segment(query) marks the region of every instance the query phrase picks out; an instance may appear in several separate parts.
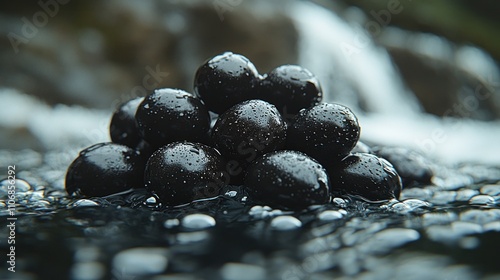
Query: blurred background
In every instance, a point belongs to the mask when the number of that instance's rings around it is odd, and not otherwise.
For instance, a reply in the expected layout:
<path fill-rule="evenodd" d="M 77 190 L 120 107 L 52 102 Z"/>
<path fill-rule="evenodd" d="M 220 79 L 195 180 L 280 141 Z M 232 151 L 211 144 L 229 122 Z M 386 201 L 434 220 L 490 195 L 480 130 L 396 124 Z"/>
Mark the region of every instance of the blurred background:
<path fill-rule="evenodd" d="M 488 279 L 498 279 L 498 244 L 500 187 L 498 183 L 500 162 L 500 35 L 500 0 L 444 0 L 336 0 L 157 0 L 145 1 L 123 0 L 36 0 L 30 1 L 0 1 L 0 170 L 6 177 L 7 165 L 16 165 L 17 187 L 17 279 L 124 279 L 140 279 L 134 275 L 147 275 L 143 279 L 172 279 L 156 275 L 164 272 L 178 274 L 180 279 L 272 279 L 269 274 L 284 279 L 305 279 L 312 270 L 314 279 L 350 278 L 379 279 L 478 279 L 489 272 L 497 273 Z M 408 189 L 400 203 L 365 208 L 364 204 L 330 204 L 335 209 L 349 207 L 345 214 L 334 210 L 322 221 L 309 211 L 300 217 L 304 225 L 301 229 L 282 232 L 273 230 L 272 212 L 265 209 L 252 211 L 233 200 L 224 198 L 225 203 L 200 204 L 170 212 L 151 211 L 153 204 L 143 204 L 149 193 L 103 199 L 71 199 L 66 196 L 64 181 L 67 167 L 81 149 L 98 142 L 109 141 L 108 127 L 111 115 L 120 103 L 149 93 L 156 87 L 172 87 L 192 91 L 195 71 L 206 60 L 224 51 L 230 51 L 248 56 L 262 75 L 281 64 L 299 64 L 316 74 L 321 82 L 326 102 L 337 102 L 350 106 L 360 120 L 362 140 L 369 144 L 407 147 L 426 154 L 436 168 L 434 184 L 423 189 Z M 193 212 L 213 215 L 219 225 L 211 230 L 193 230 L 179 225 L 179 218 Z M 0 187 L 0 197 L 7 197 L 6 180 Z M 7 238 L 8 228 L 1 224 L 0 239 Z M 10 272 L 2 268 L 0 278 L 9 280 Z M 6 242 L 0 245 L 1 254 L 9 253 Z M 5 218 L 7 209 L 5 199 L 0 201 Z M 416 241 L 407 247 L 399 246 Z"/>
<path fill-rule="evenodd" d="M 226 50 L 248 56 L 262 74 L 282 64 L 300 64 L 315 73 L 322 83 L 326 101 L 342 103 L 351 107 L 359 117 L 362 128 L 362 139 L 370 143 L 407 146 L 449 163 L 476 162 L 499 165 L 500 72 L 498 62 L 500 58 L 500 19 L 497 15 L 500 10 L 500 2 L 492 0 L 477 1 L 345 0 L 334 1 L 264 0 L 203 0 L 111 1 L 44 0 L 27 2 L 1 1 L 0 6 L 0 105 L 0 150 L 4 153 L 31 150 L 41 152 L 57 149 L 77 149 L 101 141 L 109 141 L 107 130 L 111 113 L 120 103 L 137 96 L 144 96 L 157 87 L 174 87 L 191 91 L 195 70 L 207 59 Z"/>

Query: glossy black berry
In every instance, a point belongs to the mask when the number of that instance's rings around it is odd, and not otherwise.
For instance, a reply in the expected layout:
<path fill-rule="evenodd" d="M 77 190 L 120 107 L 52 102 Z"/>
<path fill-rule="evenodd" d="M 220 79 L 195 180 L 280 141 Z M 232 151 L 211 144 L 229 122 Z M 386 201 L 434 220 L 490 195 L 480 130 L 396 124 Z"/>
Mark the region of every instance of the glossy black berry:
<path fill-rule="evenodd" d="M 216 148 L 225 156 L 229 158 L 242 159 L 249 162 L 253 160 L 258 156 L 281 148 L 286 140 L 286 133 L 287 125 L 275 106 L 267 102 L 260 100 L 250 100 L 237 104 L 229 109 L 219 117 L 212 131 L 212 139 Z"/>
<path fill-rule="evenodd" d="M 311 107 L 320 103 L 322 99 L 322 90 L 318 79 L 308 70 L 300 66 L 294 65 L 283 65 L 270 71 L 261 83 L 261 93 L 260 97 L 264 100 L 274 104 L 283 116 L 288 119 L 292 118 L 302 109 Z"/>
<path fill-rule="evenodd" d="M 350 109 L 340 104 L 332 104 L 324 103 L 311 108 L 302 110 L 288 129 L 287 145 L 287 149 L 302 151 L 317 160 L 326 167 L 346 156 L 354 147 L 359 139 L 360 133 L 360 128 L 357 119 Z"/>
<path fill-rule="evenodd" d="M 317 161 L 302 153 L 295 151 L 279 151 L 267 154 L 252 162 L 248 168 L 244 183 L 250 195 L 256 200 L 272 207 L 281 207 L 289 209 L 303 209 L 310 205 L 328 203 L 330 199 L 329 186 L 329 179 L 326 171 Z"/>
<path fill-rule="evenodd" d="M 246 100 L 256 99 L 256 88 L 258 85 L 258 72 L 253 64 L 244 56 L 227 52 L 216 56 L 209 60 L 199 67 L 196 73 L 194 83 L 194 90 L 197 96 L 203 100 L 209 110 L 219 114 L 221 114 L 232 106 Z"/>
<path fill-rule="evenodd" d="M 172 142 L 183 140 L 197 142 L 205 139 L 210 126 L 210 117 L 208 111 L 202 102 L 192 94 L 178 89 L 163 88 L 157 89 L 151 94 L 145 97 L 144 101 L 140 104 L 136 114 L 136 120 L 141 134 L 146 141 L 155 147 L 159 147 Z"/>
<path fill-rule="evenodd" d="M 144 162 L 137 152 L 126 146 L 114 143 L 99 143 L 81 151 L 79 155 L 72 163 L 69 167 L 66 176 L 66 190 L 70 195 L 78 191 L 81 194 L 89 197 L 96 196 L 100 197 L 128 190 L 134 188 L 143 187 L 143 179 Z"/>
<path fill-rule="evenodd" d="M 349 195 L 358 196 L 369 201 L 384 201 L 399 197 L 402 187 L 402 183 L 400 177 L 391 163 L 384 159 L 371 154 L 361 153 L 356 153 L 345 157 L 341 162 L 338 168 L 334 168 L 329 170 L 332 188 L 332 193 L 336 195 Z"/>
<path fill-rule="evenodd" d="M 220 188 L 226 184 L 226 179 L 223 174 L 225 166 L 224 160 L 218 151 L 213 148 L 203 144 L 187 142 L 174 142 L 161 148 L 154 153 L 147 162 L 144 177 L 146 188 L 158 196 L 161 202 L 168 206 L 172 206 L 186 204 L 198 199 L 213 197 L 218 196 Z"/>
<path fill-rule="evenodd" d="M 144 99 L 143 97 L 137 97 L 139 98 L 132 99 L 120 105 L 118 109 L 114 112 L 110 124 L 110 135 L 112 142 L 125 145 L 134 148 L 140 143 L 142 139 L 139 132 L 139 129 L 136 122 L 135 117 L 136 112 L 139 105 Z"/>
<path fill-rule="evenodd" d="M 375 147 L 374 150 L 375 154 L 390 161 L 395 168 L 402 179 L 404 187 L 408 187 L 425 184 L 430 184 L 433 176 L 433 172 L 429 161 L 422 155 L 412 150 L 400 147 Z"/>

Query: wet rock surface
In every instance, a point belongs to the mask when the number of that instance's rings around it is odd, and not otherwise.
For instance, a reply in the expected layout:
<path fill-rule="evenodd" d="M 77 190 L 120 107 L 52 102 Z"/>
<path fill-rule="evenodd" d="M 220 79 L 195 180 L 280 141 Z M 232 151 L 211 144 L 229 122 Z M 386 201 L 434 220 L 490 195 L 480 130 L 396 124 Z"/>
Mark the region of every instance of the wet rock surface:
<path fill-rule="evenodd" d="M 131 1 L 98 3 L 71 1 L 32 38 L 15 53 L 7 35 L 0 38 L 0 84 L 17 90 L 0 89 L 0 98 L 4 106 L 0 113 L 0 181 L 7 176 L 7 165 L 16 164 L 16 279 L 326 279 L 341 278 L 376 279 L 499 279 L 498 246 L 500 240 L 500 170 L 496 156 L 497 123 L 466 122 L 432 119 L 415 109 L 420 105 L 428 112 L 438 115 L 487 120 L 498 118 L 498 74 L 496 66 L 491 68 L 491 58 L 478 48 L 452 44 L 438 57 L 429 55 L 437 50 L 434 43 L 447 39 L 410 33 L 373 35 L 390 55 L 353 27 L 364 21 L 350 21 L 350 26 L 328 11 L 304 1 L 243 1 L 242 5 L 219 15 L 213 5 L 221 1 L 156 1 L 139 5 Z M 331 203 L 297 212 L 254 204 L 242 186 L 231 185 L 222 189 L 218 197 L 196 201 L 186 206 L 166 209 L 147 191 L 139 189 L 103 198 L 69 198 L 65 192 L 64 179 L 68 167 L 80 150 L 95 143 L 109 141 L 108 128 L 112 111 L 121 103 L 131 98 L 145 95 L 155 87 L 178 87 L 191 91 L 194 71 L 205 58 L 229 50 L 247 54 L 262 74 L 284 63 L 299 63 L 320 76 L 325 100 L 350 105 L 359 112 L 384 113 L 388 117 L 362 116 L 364 137 L 380 144 L 421 142 L 429 153 L 453 163 L 411 161 L 388 148 L 407 172 L 412 188 L 403 187 L 399 199 L 381 203 L 370 203 L 351 197 L 334 197 Z M 22 34 L 24 15 L 30 20 L 40 6 L 1 2 L 0 32 Z M 5 256 L 10 250 L 7 244 L 9 211 L 8 182 L 3 179 L 0 184 L 0 255 Z M 360 51 L 349 57 L 337 47 L 347 42 Z M 395 24 L 416 9 L 405 5 L 404 15 L 393 16 Z M 343 17 L 348 21 L 360 13 L 348 8 Z M 12 274 L 2 267 L 0 279 L 12 279 Z M 470 66 L 478 61 L 486 62 L 480 70 Z M 357 147 L 358 152 L 376 152 L 367 147 Z M 473 164 L 471 159 L 492 163 L 488 165 Z M 392 66 L 393 62 L 399 67 L 403 78 Z M 405 129 L 393 124 L 400 119 Z M 140 153 L 151 154 L 143 145 Z M 397 43 L 390 38 L 408 38 Z M 414 92 L 405 95 L 406 86 Z M 474 155 L 461 158 L 448 155 Z M 366 43 L 361 46 L 352 37 Z M 425 171 L 419 174 L 415 166 Z"/>
<path fill-rule="evenodd" d="M 0 164 L 5 171 L 8 163 L 28 153 L 33 161 L 21 163 L 27 168 L 18 169 L 16 187 L 16 226 L 18 279 L 42 279 L 64 277 L 76 279 L 155 279 L 159 274 L 191 279 L 241 279 L 238 275 L 245 274 L 244 279 L 328 279 L 336 277 L 354 277 L 362 279 L 398 279 L 411 273 L 414 278 L 491 279 L 500 276 L 500 272 L 496 266 L 496 245 L 500 237 L 500 169 L 480 166 L 464 166 L 456 168 L 434 165 L 433 183 L 403 190 L 399 199 L 383 203 L 368 203 L 352 197 L 335 197 L 331 203 L 321 206 L 313 206 L 299 212 L 276 209 L 263 205 L 254 205 L 243 188 L 238 186 L 226 186 L 218 198 L 196 201 L 187 206 L 168 209 L 159 206 L 159 202 L 146 191 L 140 189 L 127 193 L 100 198 L 68 198 L 63 185 L 66 163 L 62 162 L 56 169 L 47 164 L 61 154 L 46 155 L 26 151 L 20 152 L 0 153 Z M 0 182 L 1 206 L 1 236 L 7 236 L 6 219 L 8 212 L 6 196 L 8 181 Z M 5 243 L 1 248 L 2 254 L 8 253 Z M 6 271 L 0 271 L 1 278 L 8 276 Z"/>

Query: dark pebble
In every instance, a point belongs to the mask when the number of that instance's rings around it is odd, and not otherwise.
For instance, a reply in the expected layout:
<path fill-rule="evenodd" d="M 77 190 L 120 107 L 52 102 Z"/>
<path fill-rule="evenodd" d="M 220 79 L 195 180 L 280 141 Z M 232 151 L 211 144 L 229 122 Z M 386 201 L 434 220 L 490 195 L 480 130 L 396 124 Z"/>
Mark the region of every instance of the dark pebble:
<path fill-rule="evenodd" d="M 322 90 L 318 79 L 308 70 L 300 66 L 294 65 L 282 65 L 270 71 L 261 83 L 261 93 L 260 98 L 275 105 L 282 115 L 287 119 L 291 119 L 302 109 L 311 107 L 320 103 L 322 99 Z"/>
<path fill-rule="evenodd" d="M 224 112 L 232 106 L 237 104 L 243 101 L 257 98 L 256 93 L 256 89 L 259 81 L 258 76 L 258 72 L 253 64 L 244 56 L 227 52 L 216 56 L 209 60 L 199 67 L 195 75 L 194 88 L 196 95 L 202 99 L 210 111 L 220 114 Z"/>
<path fill-rule="evenodd" d="M 226 157 L 232 159 L 244 160 L 250 162 L 260 155 L 280 149 L 285 144 L 287 127 L 286 123 L 274 105 L 261 100 L 249 100 L 238 104 L 232 107 L 224 113 L 220 115 L 212 131 L 212 139 L 216 148 Z"/>
<path fill-rule="evenodd" d="M 137 152 L 129 147 L 120 144 L 112 143 L 99 143 L 81 151 L 79 155 L 72 163 L 69 167 L 66 176 L 66 190 L 70 195 L 77 192 L 85 196 L 91 197 L 96 196 L 100 197 L 128 190 L 134 188 L 138 188 L 143 187 L 143 180 L 144 162 Z"/>
<path fill-rule="evenodd" d="M 134 148 L 140 143 L 142 139 L 140 135 L 138 126 L 136 122 L 135 116 L 137 109 L 139 105 L 144 99 L 143 97 L 139 97 L 128 101 L 120 105 L 118 109 L 114 112 L 110 124 L 110 135 L 112 142 L 125 145 Z"/>
<path fill-rule="evenodd" d="M 394 198 L 398 199 L 402 188 L 401 178 L 391 163 L 384 159 L 371 154 L 361 153 L 356 153 L 345 157 L 336 168 L 329 169 L 329 174 L 331 179 L 332 191 L 333 195 L 349 195 L 358 196 L 366 200 L 375 202 L 382 201 L 386 201 Z"/>
<path fill-rule="evenodd" d="M 205 139 L 210 127 L 210 117 L 208 111 L 200 99 L 185 91 L 177 89 L 164 88 L 157 89 L 151 94 L 145 97 L 144 101 L 140 104 L 136 114 L 136 118 L 139 128 L 141 134 L 146 141 L 155 147 L 159 147 L 177 141 L 190 141 L 197 142 Z"/>
<path fill-rule="evenodd" d="M 360 127 L 356 117 L 349 108 L 339 104 L 322 103 L 309 109 L 305 109 L 300 112 L 295 120 L 288 129 L 286 149 L 297 150 L 305 153 L 319 161 L 323 166 L 327 167 L 337 162 L 348 154 L 355 147 L 360 135 Z"/>
<path fill-rule="evenodd" d="M 186 204 L 198 199 L 214 197 L 218 196 L 220 190 L 227 182 L 223 174 L 225 166 L 224 160 L 218 151 L 213 148 L 200 143 L 180 142 L 176 142 L 167 145 L 156 151 L 150 158 L 147 163 L 144 176 L 146 188 L 158 196 L 163 205 L 172 206 Z"/>
<path fill-rule="evenodd" d="M 374 147 L 374 153 L 379 156 L 384 158 L 391 162 L 394 167 L 402 178 L 404 187 L 410 187 L 427 184 L 430 184 L 433 176 L 433 172 L 430 166 L 429 160 L 419 153 L 410 149 L 399 147 Z"/>
<path fill-rule="evenodd" d="M 247 187 L 248 192 L 254 199 L 272 207 L 278 207 L 290 209 L 303 209 L 310 205 L 328 203 L 330 199 L 329 184 L 329 179 L 326 171 L 317 161 L 302 153 L 295 151 L 278 151 L 272 153 L 266 154 L 254 162 L 248 167 L 244 185 Z"/>

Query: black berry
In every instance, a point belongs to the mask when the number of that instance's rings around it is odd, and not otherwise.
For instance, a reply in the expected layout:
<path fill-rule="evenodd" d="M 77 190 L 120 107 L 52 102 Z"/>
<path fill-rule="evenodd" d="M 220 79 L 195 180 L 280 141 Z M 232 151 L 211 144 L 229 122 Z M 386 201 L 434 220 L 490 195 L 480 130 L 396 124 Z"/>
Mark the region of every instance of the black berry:
<path fill-rule="evenodd" d="M 220 189 L 225 185 L 224 170 L 225 166 L 223 158 L 218 151 L 213 148 L 203 144 L 186 142 L 176 142 L 167 145 L 156 151 L 150 158 L 147 163 L 144 176 L 145 184 L 146 188 L 158 196 L 161 202 L 168 206 L 174 206 L 189 203 L 195 200 L 205 198 L 214 197 L 218 195 Z"/>
<path fill-rule="evenodd" d="M 204 63 L 196 72 L 194 83 L 194 90 L 197 96 L 202 99 L 210 111 L 221 114 L 232 106 L 246 100 L 256 99 L 256 88 L 258 85 L 258 72 L 253 64 L 244 56 L 227 52 L 216 56 Z"/>
<path fill-rule="evenodd" d="M 122 144 L 134 148 L 140 143 L 141 139 L 138 127 L 136 122 L 135 117 L 136 112 L 139 105 L 144 99 L 143 97 L 139 97 L 128 101 L 120 105 L 118 109 L 114 112 L 110 124 L 110 134 L 111 140 L 115 143 Z"/>
<path fill-rule="evenodd" d="M 212 131 L 212 139 L 216 148 L 225 156 L 229 158 L 239 159 L 243 159 L 249 162 L 253 160 L 258 156 L 281 148 L 286 140 L 286 132 L 287 126 L 285 122 L 274 105 L 261 100 L 249 100 L 238 104 L 232 107 L 224 113 L 220 115 Z"/>
<path fill-rule="evenodd" d="M 172 142 L 183 140 L 197 142 L 205 139 L 210 126 L 210 117 L 208 111 L 201 101 L 193 95 L 182 90 L 176 89 L 162 88 L 164 89 L 157 89 L 151 94 L 145 97 L 144 101 L 140 104 L 136 114 L 136 120 L 141 134 L 146 141 L 155 147 L 159 147 Z"/>
<path fill-rule="evenodd" d="M 303 209 L 310 205 L 328 203 L 330 199 L 329 186 L 329 179 L 327 173 L 323 167 L 315 160 L 302 153 L 295 151 L 279 151 L 267 154 L 255 161 L 248 167 L 244 185 L 246 186 L 250 195 L 255 199 L 272 207 L 281 207 L 291 209 Z"/>
<path fill-rule="evenodd" d="M 433 172 L 430 166 L 430 162 L 422 155 L 412 150 L 400 147 L 376 147 L 374 150 L 376 155 L 385 158 L 391 162 L 401 177 L 402 178 L 404 187 L 408 187 L 425 184 L 430 184 L 433 176 Z"/>
<path fill-rule="evenodd" d="M 113 143 L 99 143 L 81 151 L 79 155 L 72 163 L 69 167 L 66 176 L 66 190 L 70 195 L 76 192 L 89 197 L 96 196 L 104 196 L 128 190 L 132 188 L 138 188 L 143 187 L 143 179 L 144 162 L 137 152 L 126 146 Z"/>
<path fill-rule="evenodd" d="M 359 139 L 360 133 L 360 128 L 357 119 L 350 109 L 340 104 L 332 104 L 324 103 L 311 108 L 302 110 L 288 129 L 287 148 L 304 152 L 317 160 L 326 167 L 346 156 L 353 148 Z"/>
<path fill-rule="evenodd" d="M 402 187 L 401 179 L 391 163 L 384 159 L 371 154 L 361 153 L 356 153 L 345 157 L 341 162 L 338 168 L 330 169 L 329 173 L 332 184 L 332 192 L 336 195 L 343 195 L 347 194 L 361 197 L 369 201 L 384 201 L 399 197 Z"/>
<path fill-rule="evenodd" d="M 322 99 L 322 90 L 319 81 L 311 72 L 304 68 L 296 65 L 283 65 L 274 69 L 267 74 L 266 78 L 261 81 L 261 98 L 275 105 L 282 115 L 288 119 L 292 118 L 302 109 L 311 107 L 318 104 Z"/>

